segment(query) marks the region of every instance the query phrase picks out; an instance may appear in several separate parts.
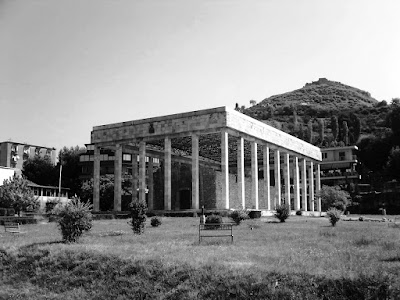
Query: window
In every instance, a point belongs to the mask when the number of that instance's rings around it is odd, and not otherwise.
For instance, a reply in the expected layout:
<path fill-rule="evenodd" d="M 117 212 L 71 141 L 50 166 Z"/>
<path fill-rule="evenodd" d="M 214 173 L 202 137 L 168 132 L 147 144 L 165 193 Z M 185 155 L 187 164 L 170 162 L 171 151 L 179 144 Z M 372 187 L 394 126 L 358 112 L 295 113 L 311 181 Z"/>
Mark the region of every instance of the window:
<path fill-rule="evenodd" d="M 81 154 L 80 159 L 81 162 L 85 161 L 89 161 L 89 155 L 82 155 Z"/>
<path fill-rule="evenodd" d="M 131 154 L 123 154 L 123 161 L 131 161 L 132 159 L 132 158 Z"/>
<path fill-rule="evenodd" d="M 328 156 L 326 152 L 324 153 L 322 153 L 322 159 L 327 159 Z"/>

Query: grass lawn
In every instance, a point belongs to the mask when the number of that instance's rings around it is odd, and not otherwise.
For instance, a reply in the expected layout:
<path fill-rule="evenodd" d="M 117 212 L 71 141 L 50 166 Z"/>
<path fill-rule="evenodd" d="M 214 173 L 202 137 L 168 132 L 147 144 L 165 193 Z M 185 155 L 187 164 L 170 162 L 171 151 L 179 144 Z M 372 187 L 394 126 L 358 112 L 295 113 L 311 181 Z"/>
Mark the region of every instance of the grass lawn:
<path fill-rule="evenodd" d="M 372 293 L 360 292 L 367 299 L 396 299 L 400 294 L 400 229 L 383 222 L 340 221 L 336 227 L 331 227 L 327 218 L 292 216 L 284 223 L 279 223 L 272 217 L 244 221 L 241 225 L 233 227 L 234 243 L 227 237 L 204 239 L 200 245 L 198 239 L 198 218 L 163 218 L 161 227 L 151 227 L 148 219 L 144 235 L 133 234 L 126 220 L 94 220 L 92 230 L 88 232 L 75 244 L 61 244 L 61 235 L 55 223 L 23 225 L 24 234 L 12 235 L 1 232 L 0 237 L 3 260 L 0 255 L 0 266 L 4 265 L 3 277 L 24 272 L 33 274 L 17 281 L 4 280 L 0 285 L 0 299 L 16 295 L 23 299 L 58 299 L 99 298 L 98 293 L 94 297 L 93 288 L 83 283 L 65 291 L 45 282 L 50 275 L 64 270 L 59 264 L 68 252 L 69 260 L 86 261 L 78 257 L 84 253 L 89 261 L 97 257 L 108 257 L 110 262 L 114 260 L 116 269 L 132 263 L 144 265 L 143 272 L 153 278 L 157 268 L 166 272 L 180 268 L 186 275 L 184 279 L 175 279 L 186 284 L 186 288 L 170 298 L 195 299 L 217 298 L 224 299 L 244 299 L 252 296 L 252 290 L 246 289 L 244 279 L 259 285 L 274 299 L 298 299 L 304 284 L 328 285 L 322 292 L 316 287 L 303 297 L 310 299 L 320 299 L 330 286 L 372 280 L 365 289 Z M 165 293 L 170 287 L 178 291 L 179 282 L 176 286 L 165 283 L 162 288 L 164 292 L 153 294 L 147 292 L 147 299 L 168 299 Z M 355 292 L 349 292 L 350 298 L 335 291 L 338 297 L 324 296 L 328 299 L 360 299 Z M 200 288 L 191 293 L 188 289 L 202 284 L 198 280 L 213 286 L 213 292 Z M 214 284 L 219 279 L 227 290 L 236 285 L 233 291 L 219 293 Z M 386 282 L 385 291 L 381 294 L 374 294 L 374 286 L 379 290 Z M 263 299 L 261 291 L 255 293 L 253 298 Z M 53 268 L 58 262 L 58 267 L 48 274 L 43 270 Z M 22 258 L 31 261 L 29 266 L 20 262 Z M 213 279 L 206 278 L 207 272 L 212 272 Z M 172 280 L 163 277 L 157 283 Z M 146 298 L 141 294 L 134 294 L 139 298 Z M 243 283 L 243 289 L 237 286 Z M 21 289 L 21 283 L 26 287 Z"/>

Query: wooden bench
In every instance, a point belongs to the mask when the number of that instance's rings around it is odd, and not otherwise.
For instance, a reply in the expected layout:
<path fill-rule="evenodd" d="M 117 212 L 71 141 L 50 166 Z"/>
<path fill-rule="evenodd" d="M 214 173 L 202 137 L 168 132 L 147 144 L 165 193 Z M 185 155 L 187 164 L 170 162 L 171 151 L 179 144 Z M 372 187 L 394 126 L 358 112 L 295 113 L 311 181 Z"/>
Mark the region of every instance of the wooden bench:
<path fill-rule="evenodd" d="M 22 233 L 22 230 L 21 232 L 19 223 L 13 222 L 4 222 L 5 233 L 6 232 L 13 233 Z"/>
<path fill-rule="evenodd" d="M 233 244 L 233 232 L 232 228 L 233 224 L 231 223 L 222 223 L 218 224 L 218 223 L 214 224 L 210 223 L 206 223 L 204 224 L 200 224 L 199 227 L 199 243 L 201 243 L 202 238 L 207 237 L 231 237 L 231 241 Z"/>

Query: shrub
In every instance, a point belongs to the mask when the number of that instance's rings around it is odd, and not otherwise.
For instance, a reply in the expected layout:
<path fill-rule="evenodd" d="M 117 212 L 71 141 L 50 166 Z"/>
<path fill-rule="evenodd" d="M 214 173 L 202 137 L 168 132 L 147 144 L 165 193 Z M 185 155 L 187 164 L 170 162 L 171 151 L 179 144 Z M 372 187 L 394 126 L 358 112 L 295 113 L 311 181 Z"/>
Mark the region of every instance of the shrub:
<path fill-rule="evenodd" d="M 280 222 L 285 222 L 286 219 L 289 218 L 290 214 L 290 208 L 288 205 L 284 204 L 280 205 L 278 205 L 275 209 L 276 211 L 274 215 L 276 218 L 280 220 Z"/>
<path fill-rule="evenodd" d="M 357 246 L 368 246 L 374 244 L 374 241 L 373 240 L 366 237 L 365 236 L 361 236 L 361 237 L 355 240 L 354 243 Z"/>
<path fill-rule="evenodd" d="M 135 235 L 136 234 L 140 234 L 144 233 L 146 218 L 147 207 L 145 202 L 141 201 L 135 201 L 131 203 L 131 215 L 132 219 L 130 224 Z"/>
<path fill-rule="evenodd" d="M 297 210 L 296 213 L 297 216 L 301 216 L 302 215 L 302 211 L 301 210 Z"/>
<path fill-rule="evenodd" d="M 338 221 L 340 220 L 342 213 L 342 211 L 337 209 L 338 208 L 331 207 L 326 213 L 332 226 L 335 226 Z"/>
<path fill-rule="evenodd" d="M 48 201 L 47 201 L 45 205 L 45 212 L 47 213 L 51 213 L 52 209 L 53 210 L 57 204 L 58 204 L 62 202 L 58 199 L 52 199 Z"/>
<path fill-rule="evenodd" d="M 155 216 L 151 218 L 151 226 L 156 227 L 160 226 L 162 223 L 160 218 L 156 216 Z"/>
<path fill-rule="evenodd" d="M 69 243 L 78 241 L 84 231 L 90 230 L 92 226 L 92 215 L 90 211 L 91 207 L 91 204 L 83 202 L 78 198 L 74 198 L 66 204 L 61 206 L 57 206 L 53 211 L 57 218 L 58 225 L 61 231 L 62 235 L 64 241 Z"/>
<path fill-rule="evenodd" d="M 233 210 L 229 215 L 229 216 L 238 226 L 244 220 L 248 219 L 249 217 L 248 212 L 245 210 Z"/>
<path fill-rule="evenodd" d="M 322 209 L 323 211 L 328 209 L 332 207 L 334 207 L 340 210 L 345 211 L 350 202 L 350 196 L 348 192 L 340 189 L 340 187 L 336 186 L 330 187 L 332 186 L 327 186 L 323 185 L 321 189 L 319 195 L 316 195 L 321 197 L 321 201 Z"/>
<path fill-rule="evenodd" d="M 222 217 L 219 215 L 212 214 L 208 216 L 207 217 L 205 221 L 206 224 L 221 224 L 222 222 Z M 208 229 L 214 229 L 219 227 L 219 225 L 215 225 L 217 226 L 211 226 L 205 227 Z"/>

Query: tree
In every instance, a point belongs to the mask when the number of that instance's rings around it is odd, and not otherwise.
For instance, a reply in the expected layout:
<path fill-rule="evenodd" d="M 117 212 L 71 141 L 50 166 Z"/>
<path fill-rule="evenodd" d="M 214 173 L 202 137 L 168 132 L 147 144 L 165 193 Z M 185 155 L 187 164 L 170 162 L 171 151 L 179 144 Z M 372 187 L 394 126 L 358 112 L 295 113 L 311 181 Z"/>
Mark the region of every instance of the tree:
<path fill-rule="evenodd" d="M 100 210 L 105 211 L 113 209 L 114 197 L 114 175 L 104 175 L 100 177 Z M 93 179 L 91 179 L 83 183 L 81 187 L 81 199 L 84 201 L 92 201 L 93 197 Z"/>
<path fill-rule="evenodd" d="M 358 156 L 361 162 L 370 170 L 375 172 L 377 171 L 381 171 L 383 167 L 387 164 L 388 156 L 389 158 L 391 147 L 392 149 L 392 144 L 389 138 L 378 138 L 374 136 L 368 136 L 361 139 L 357 144 L 359 149 Z"/>
<path fill-rule="evenodd" d="M 394 143 L 399 146 L 400 142 L 400 105 L 394 105 L 392 104 L 393 107 L 387 117 L 387 125 L 391 128 L 394 139 Z"/>
<path fill-rule="evenodd" d="M 353 113 L 350 113 L 351 126 L 353 127 L 351 128 L 352 134 L 352 143 L 357 143 L 358 139 L 359 139 L 361 130 L 361 122 L 359 117 Z"/>
<path fill-rule="evenodd" d="M 46 156 L 42 157 L 36 154 L 33 158 L 29 158 L 24 162 L 22 174 L 23 174 L 25 178 L 37 184 L 42 185 L 53 185 L 53 186 L 57 185 L 58 179 L 57 169 L 56 168 L 51 161 L 50 157 Z"/>
<path fill-rule="evenodd" d="M 343 121 L 343 141 L 346 146 L 349 145 L 349 131 L 348 126 L 346 121 Z"/>
<path fill-rule="evenodd" d="M 298 138 L 303 140 L 304 138 L 304 133 L 303 124 L 301 123 L 300 122 L 298 134 Z"/>
<path fill-rule="evenodd" d="M 346 207 L 350 204 L 350 195 L 349 193 L 345 191 L 340 189 L 340 187 L 336 186 L 329 186 L 323 185 L 318 196 L 321 197 L 321 202 L 322 210 L 325 211 L 332 207 L 336 208 L 340 210 L 345 211 Z"/>
<path fill-rule="evenodd" d="M 399 106 L 400 104 L 400 98 L 393 98 L 391 102 L 391 105 Z"/>
<path fill-rule="evenodd" d="M 339 129 L 338 120 L 337 116 L 332 116 L 331 119 L 331 128 L 333 136 L 333 140 L 336 141 L 337 141 L 338 137 Z"/>
<path fill-rule="evenodd" d="M 61 181 L 61 185 L 70 189 L 70 193 L 73 195 L 75 194 L 80 195 L 81 191 L 81 182 L 79 178 L 80 172 L 79 160 L 80 154 L 86 150 L 83 148 L 78 147 L 80 146 L 70 147 L 71 148 L 64 147 L 60 150 L 58 155 L 59 163 L 57 167 L 57 175 L 59 175 L 59 171 L 62 164 Z"/>
<path fill-rule="evenodd" d="M 35 210 L 39 206 L 39 202 L 37 198 L 29 187 L 28 185 L 28 181 L 22 177 L 14 175 L 13 179 L 7 180 L 9 179 L 4 180 L 3 184 L 0 188 L 0 206 L 7 208 L 14 208 L 15 212 L 20 216 L 20 212 L 29 208 Z"/>
<path fill-rule="evenodd" d="M 322 119 L 318 119 L 318 123 L 319 125 L 318 130 L 319 128 L 319 134 L 320 144 L 322 145 L 324 141 L 324 120 Z"/>
<path fill-rule="evenodd" d="M 293 108 L 293 129 L 296 134 L 299 130 L 299 123 L 297 114 L 296 109 Z"/>
<path fill-rule="evenodd" d="M 398 147 L 394 148 L 392 148 L 390 152 L 387 164 L 385 168 L 385 170 L 387 174 L 390 178 L 393 178 L 400 179 L 400 148 Z"/>
<path fill-rule="evenodd" d="M 313 142 L 313 124 L 311 119 L 310 119 L 307 125 L 307 134 L 308 142 L 312 144 Z"/>

